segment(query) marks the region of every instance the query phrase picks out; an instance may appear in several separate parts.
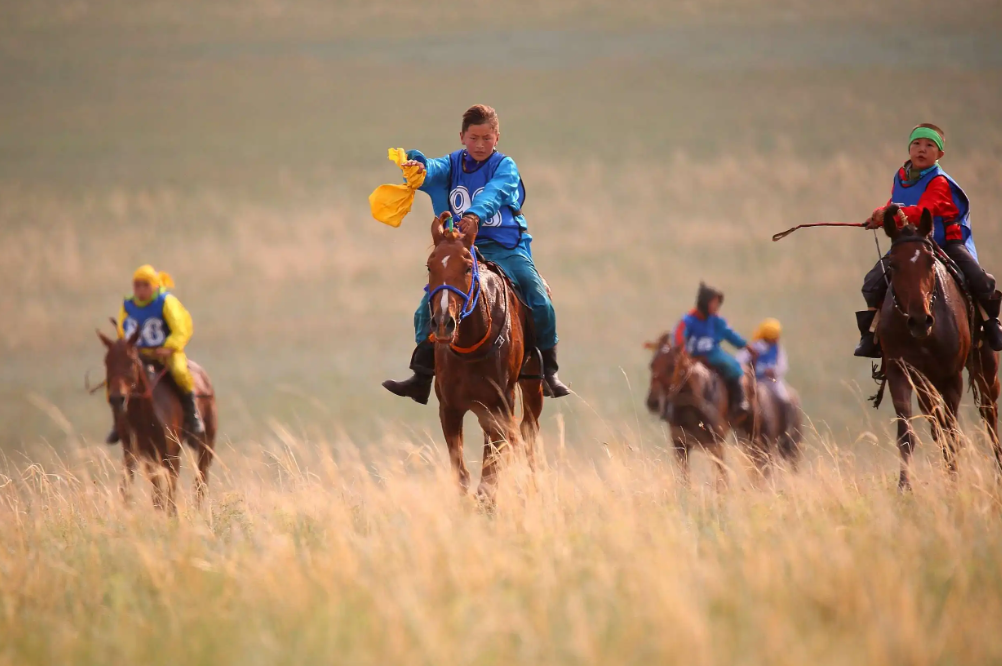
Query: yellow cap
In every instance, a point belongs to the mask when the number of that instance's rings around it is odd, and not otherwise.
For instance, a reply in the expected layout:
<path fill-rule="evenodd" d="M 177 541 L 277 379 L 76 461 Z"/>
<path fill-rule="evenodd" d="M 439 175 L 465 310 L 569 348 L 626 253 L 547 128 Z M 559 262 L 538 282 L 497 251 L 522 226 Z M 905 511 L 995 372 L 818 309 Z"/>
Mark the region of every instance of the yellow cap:
<path fill-rule="evenodd" d="M 774 318 L 767 318 L 760 323 L 753 335 L 753 340 L 764 340 L 768 342 L 775 342 L 779 340 L 782 332 L 782 327 L 780 322 Z"/>
<path fill-rule="evenodd" d="M 162 271 L 158 272 L 153 266 L 147 264 L 140 267 L 133 273 L 133 282 L 145 282 L 156 288 L 170 288 L 174 286 L 173 278 L 166 272 Z"/>

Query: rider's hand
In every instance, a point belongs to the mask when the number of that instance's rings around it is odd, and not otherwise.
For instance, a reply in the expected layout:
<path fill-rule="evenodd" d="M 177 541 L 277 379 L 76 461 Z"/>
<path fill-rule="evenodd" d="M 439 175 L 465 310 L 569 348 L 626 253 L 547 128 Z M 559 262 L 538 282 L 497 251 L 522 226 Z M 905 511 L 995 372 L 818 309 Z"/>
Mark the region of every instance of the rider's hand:
<path fill-rule="evenodd" d="M 479 224 L 479 218 L 477 215 L 470 213 L 465 213 L 458 224 L 459 229 L 462 234 L 467 235 L 471 234 L 475 236 L 478 232 Z"/>
<path fill-rule="evenodd" d="M 866 223 L 866 229 L 874 230 L 882 228 L 885 210 L 885 207 L 880 207 L 875 209 Z"/>
<path fill-rule="evenodd" d="M 165 347 L 160 347 L 155 349 L 153 353 L 156 358 L 160 360 L 167 360 L 173 354 L 173 350 Z"/>
<path fill-rule="evenodd" d="M 419 171 L 426 171 L 426 167 L 422 162 L 415 160 L 410 160 L 401 164 L 401 168 L 415 166 L 419 167 Z"/>
<path fill-rule="evenodd" d="M 745 349 L 748 353 L 750 358 L 753 362 L 757 360 L 759 356 L 758 351 L 750 345 L 745 347 Z"/>
<path fill-rule="evenodd" d="M 770 368 L 764 371 L 764 375 L 768 378 L 773 380 L 776 379 L 776 373 L 774 369 Z"/>

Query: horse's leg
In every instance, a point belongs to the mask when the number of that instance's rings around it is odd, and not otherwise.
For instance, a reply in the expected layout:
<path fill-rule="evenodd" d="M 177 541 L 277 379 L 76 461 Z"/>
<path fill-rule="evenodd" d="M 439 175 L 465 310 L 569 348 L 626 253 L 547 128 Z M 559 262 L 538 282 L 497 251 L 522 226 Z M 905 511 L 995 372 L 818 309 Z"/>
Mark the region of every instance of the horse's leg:
<path fill-rule="evenodd" d="M 119 487 L 119 492 L 123 502 L 128 502 L 131 498 L 131 490 L 134 483 L 135 475 L 138 464 L 138 459 L 135 452 L 134 434 L 127 431 L 120 434 L 123 450 L 123 472 Z"/>
<path fill-rule="evenodd" d="M 543 393 L 542 382 L 538 380 L 522 380 L 520 384 L 522 396 L 523 414 L 520 426 L 521 437 L 524 443 L 527 460 L 532 472 L 536 473 L 537 465 L 536 457 L 537 449 L 537 438 L 539 430 L 539 421 L 543 406 Z"/>
<path fill-rule="evenodd" d="M 173 516 L 177 516 L 176 493 L 180 471 L 180 445 L 174 442 L 168 442 L 167 455 L 164 456 L 162 463 L 165 473 L 166 497 L 167 503 L 166 507 L 169 515 Z"/>
<path fill-rule="evenodd" d="M 960 443 L 960 436 L 957 416 L 964 390 L 963 373 L 959 373 L 947 383 L 940 387 L 944 408 L 939 415 L 941 417 L 940 424 L 944 437 L 946 445 L 943 450 L 945 459 L 952 476 L 956 477 L 957 467 L 957 453 Z"/>
<path fill-rule="evenodd" d="M 893 404 L 897 419 L 897 442 L 901 458 L 901 466 L 898 487 L 899 491 L 906 491 L 911 489 L 909 470 L 909 464 L 914 448 L 914 436 L 911 426 L 912 409 L 911 405 L 912 389 L 908 373 L 902 369 L 897 362 L 888 363 L 887 375 Z"/>
<path fill-rule="evenodd" d="M 495 496 L 498 475 L 505 458 L 509 458 L 517 439 L 516 432 L 512 426 L 512 418 L 506 405 L 496 409 L 478 411 L 478 418 L 484 433 L 484 444 L 481 479 L 477 492 L 478 496 L 492 504 Z"/>
<path fill-rule="evenodd" d="M 724 446 L 722 440 L 715 438 L 712 442 L 706 445 L 706 451 L 711 457 L 717 471 L 717 475 L 715 487 L 718 493 L 724 493 L 728 486 L 728 476 L 724 461 Z"/>
<path fill-rule="evenodd" d="M 947 431 L 947 419 L 945 409 L 940 402 L 940 392 L 928 385 L 923 385 L 918 388 L 917 394 L 919 407 L 922 413 L 928 417 L 931 435 L 934 443 L 940 447 L 951 479 L 955 477 L 956 467 L 953 446 Z"/>
<path fill-rule="evenodd" d="M 976 393 L 979 402 L 978 406 L 981 417 L 985 424 L 996 460 L 996 469 L 1002 480 L 1002 448 L 999 441 L 998 428 L 998 400 L 1002 387 L 998 378 L 999 364 L 999 355 L 989 348 L 985 343 L 980 348 L 972 351 L 974 362 L 969 369 L 976 388 Z"/>
<path fill-rule="evenodd" d="M 155 460 L 147 460 L 144 466 L 147 474 L 153 486 L 152 499 L 154 508 L 161 510 L 165 508 L 165 488 L 164 469 L 162 464 L 157 464 Z"/>
<path fill-rule="evenodd" d="M 674 451 L 679 469 L 679 478 L 682 486 L 688 489 L 690 487 L 689 458 L 690 449 L 687 445 L 686 439 L 686 435 L 683 430 L 672 427 L 672 439 Z"/>
<path fill-rule="evenodd" d="M 195 481 L 196 487 L 195 494 L 196 508 L 201 508 L 203 502 L 208 490 L 209 468 L 214 457 L 214 452 L 207 441 L 203 439 L 198 442 L 197 468 Z"/>
<path fill-rule="evenodd" d="M 465 410 L 451 408 L 440 402 L 440 419 L 447 445 L 451 466 L 457 478 L 460 487 L 463 494 L 469 491 L 470 475 L 463 458 L 463 418 L 465 414 Z"/>

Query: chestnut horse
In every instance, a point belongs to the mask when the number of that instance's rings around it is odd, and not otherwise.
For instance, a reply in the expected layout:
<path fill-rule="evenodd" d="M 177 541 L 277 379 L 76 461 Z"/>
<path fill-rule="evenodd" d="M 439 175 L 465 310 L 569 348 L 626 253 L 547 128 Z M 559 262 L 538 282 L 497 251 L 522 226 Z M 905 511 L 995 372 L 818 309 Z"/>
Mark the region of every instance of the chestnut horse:
<path fill-rule="evenodd" d="M 911 400 L 914 387 L 917 391 L 919 407 L 930 420 L 933 439 L 942 447 L 945 462 L 951 475 L 956 473 L 956 451 L 958 442 L 957 413 L 963 392 L 963 370 L 967 365 L 973 390 L 991 439 L 998 467 L 1002 472 L 1002 461 L 997 432 L 997 404 L 1000 388 L 998 377 L 998 354 L 972 336 L 972 317 L 969 311 L 970 301 L 936 256 L 940 251 L 931 239 L 933 220 L 928 210 L 924 210 L 918 228 L 908 224 L 899 230 L 895 221 L 897 207 L 892 205 L 884 213 L 884 231 L 892 240 L 886 262 L 889 278 L 888 294 L 879 313 L 876 332 L 883 350 L 883 376 L 889 385 L 897 420 L 897 440 L 902 461 L 898 489 L 910 490 L 909 463 L 915 444 L 911 421 Z M 873 401 L 879 407 L 884 386 L 883 382 Z"/>
<path fill-rule="evenodd" d="M 432 337 L 435 343 L 435 388 L 440 406 L 440 418 L 453 470 L 464 493 L 468 490 L 471 478 L 463 459 L 463 419 L 468 411 L 474 412 L 484 432 L 482 474 L 477 496 L 493 502 L 501 458 L 508 455 L 521 437 L 530 468 L 535 469 L 535 443 L 543 401 L 541 361 L 531 355 L 526 363 L 527 335 L 532 333 L 527 308 L 521 303 L 509 281 L 498 268 L 483 261 L 474 248 L 475 234 L 463 234 L 452 228 L 450 214 L 446 213 L 434 221 L 431 230 L 434 248 L 428 260 Z M 516 388 L 521 390 L 523 413 L 519 430 L 514 427 Z"/>
<path fill-rule="evenodd" d="M 140 459 L 154 486 L 153 502 L 155 507 L 176 515 L 175 493 L 180 469 L 180 439 L 197 451 L 196 490 L 196 504 L 200 506 L 207 490 L 208 470 L 214 456 L 214 443 L 217 426 L 216 404 L 211 383 L 205 371 L 191 360 L 188 365 L 195 380 L 196 402 L 205 425 L 205 435 L 195 437 L 183 431 L 183 409 L 172 379 L 162 368 L 150 368 L 148 360 L 141 357 L 135 344 L 141 331 L 137 330 L 130 338 L 112 340 L 98 330 L 97 334 L 107 349 L 105 359 L 107 392 L 115 417 L 115 426 L 121 437 L 124 467 L 120 490 L 124 499 L 128 499 L 130 487 Z"/>
<path fill-rule="evenodd" d="M 775 449 L 795 470 L 799 457 L 799 432 L 788 432 L 793 424 L 787 424 L 781 407 L 766 386 L 755 381 L 753 373 L 747 371 L 743 380 L 750 404 L 750 414 L 737 422 L 731 422 L 728 417 L 729 404 L 726 386 L 711 369 L 688 354 L 684 346 L 672 346 L 670 333 L 666 333 L 655 343 L 645 343 L 645 348 L 655 351 L 651 363 L 651 381 L 646 403 L 649 410 L 669 424 L 674 449 L 684 484 L 689 485 L 689 456 L 693 448 L 699 447 L 711 455 L 717 470 L 717 487 L 722 490 L 727 483 L 723 443 L 732 429 L 757 469 L 756 484 L 770 477 Z"/>

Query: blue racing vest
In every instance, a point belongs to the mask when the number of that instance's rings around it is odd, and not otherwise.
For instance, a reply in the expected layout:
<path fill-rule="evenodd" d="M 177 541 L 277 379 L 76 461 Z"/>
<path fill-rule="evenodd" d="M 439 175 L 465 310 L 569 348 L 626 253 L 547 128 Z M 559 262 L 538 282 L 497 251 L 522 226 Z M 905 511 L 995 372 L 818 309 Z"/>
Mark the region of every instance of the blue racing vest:
<path fill-rule="evenodd" d="M 767 370 L 776 370 L 779 359 L 779 345 L 776 343 L 768 343 L 764 345 L 765 350 L 760 352 L 755 362 L 755 368 L 757 377 L 762 378 Z"/>
<path fill-rule="evenodd" d="M 891 201 L 901 206 L 916 206 L 932 179 L 940 175 L 945 177 L 950 186 L 954 204 L 958 210 L 958 216 L 956 222 L 960 224 L 965 245 L 976 261 L 977 253 L 973 239 L 970 221 L 970 207 L 968 197 L 958 184 L 937 164 L 931 168 L 917 182 L 907 185 L 901 180 L 900 169 L 895 175 Z M 945 245 L 945 230 L 942 217 L 936 216 L 934 220 L 934 230 L 933 237 L 936 243 L 941 247 Z M 918 220 L 912 222 L 917 226 Z"/>
<path fill-rule="evenodd" d="M 506 157 L 503 153 L 497 152 L 480 164 L 476 170 L 470 173 L 465 172 L 463 168 L 463 155 L 465 151 L 461 149 L 450 154 L 449 206 L 453 215 L 458 218 L 470 208 L 473 201 L 493 177 L 498 166 Z M 479 225 L 478 240 L 484 239 L 496 242 L 508 249 L 514 249 L 519 243 L 523 234 L 527 229 L 527 224 L 521 213 L 521 207 L 525 201 L 525 188 L 520 179 L 517 207 L 503 205 L 495 215 L 488 220 L 481 220 Z"/>
<path fill-rule="evenodd" d="M 704 319 L 691 312 L 681 318 L 685 325 L 685 341 L 686 349 L 691 356 L 704 356 L 719 349 L 720 343 L 725 337 L 729 327 L 724 319 L 716 315 L 712 315 Z"/>
<path fill-rule="evenodd" d="M 124 301 L 124 306 L 127 316 L 123 324 L 123 330 L 126 338 L 130 338 L 137 330 L 141 331 L 136 346 L 143 348 L 153 348 L 162 346 L 171 333 L 169 326 L 163 316 L 165 298 L 170 294 L 166 289 L 160 289 L 156 296 L 148 304 L 141 306 L 137 305 L 132 297 L 128 298 Z"/>

